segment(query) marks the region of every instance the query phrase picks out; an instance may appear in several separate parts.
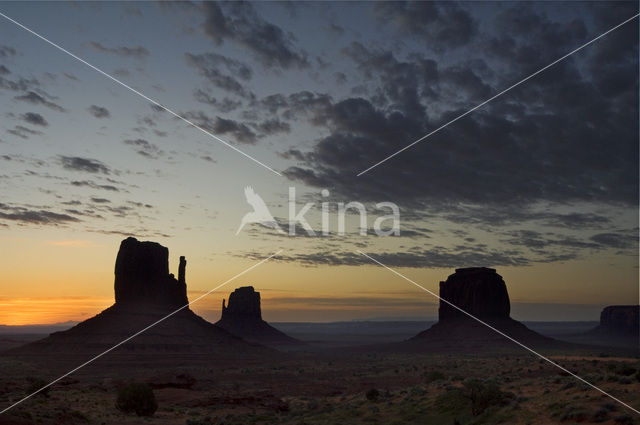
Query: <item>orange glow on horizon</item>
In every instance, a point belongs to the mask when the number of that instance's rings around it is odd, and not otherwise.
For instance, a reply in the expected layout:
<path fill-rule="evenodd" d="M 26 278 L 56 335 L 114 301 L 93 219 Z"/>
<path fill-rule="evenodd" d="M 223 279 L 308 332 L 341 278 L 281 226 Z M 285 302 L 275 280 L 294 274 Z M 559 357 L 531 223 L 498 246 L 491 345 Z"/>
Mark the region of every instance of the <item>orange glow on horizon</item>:
<path fill-rule="evenodd" d="M 8 298 L 0 299 L 0 324 L 4 325 L 13 326 L 39 324 L 51 324 L 70 321 L 81 321 L 90 318 L 102 310 L 110 306 L 113 302 L 113 298 L 93 297 L 48 297 L 44 298 Z"/>

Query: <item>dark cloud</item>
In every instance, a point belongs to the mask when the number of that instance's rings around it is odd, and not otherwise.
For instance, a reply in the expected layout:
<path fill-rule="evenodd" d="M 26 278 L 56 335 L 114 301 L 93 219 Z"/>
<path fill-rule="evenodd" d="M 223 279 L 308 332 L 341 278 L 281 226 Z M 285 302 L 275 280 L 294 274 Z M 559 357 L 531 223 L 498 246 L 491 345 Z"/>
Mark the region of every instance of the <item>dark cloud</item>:
<path fill-rule="evenodd" d="M 568 236 L 556 235 L 552 233 L 543 233 L 531 230 L 521 230 L 517 231 L 506 232 L 513 238 L 503 241 L 513 245 L 525 246 L 533 250 L 540 252 L 543 250 L 547 251 L 552 248 L 585 249 L 597 249 L 601 247 L 598 244 L 582 240 L 572 236 Z"/>
<path fill-rule="evenodd" d="M 269 119 L 256 124 L 255 127 L 261 134 L 265 136 L 272 135 L 280 133 L 288 133 L 290 130 L 290 125 L 286 122 L 276 119 Z"/>
<path fill-rule="evenodd" d="M 590 240 L 604 247 L 607 247 L 621 249 L 635 249 L 635 255 L 637 255 L 638 239 L 638 228 L 632 230 L 633 231 L 626 234 L 620 233 L 600 233 L 592 236 Z"/>
<path fill-rule="evenodd" d="M 278 155 L 285 159 L 292 159 L 294 160 L 304 162 L 306 157 L 304 153 L 297 149 L 291 148 L 286 151 L 283 152 L 279 152 Z"/>
<path fill-rule="evenodd" d="M 23 139 L 27 139 L 30 137 L 28 136 L 36 135 L 40 135 L 43 133 L 20 125 L 16 125 L 13 129 L 8 129 L 6 132 L 19 137 Z"/>
<path fill-rule="evenodd" d="M 72 81 L 79 81 L 79 80 L 75 75 L 70 73 L 64 72 L 63 75 L 68 79 Z"/>
<path fill-rule="evenodd" d="M 88 158 L 78 157 L 60 156 L 60 161 L 64 169 L 75 171 L 79 171 L 91 173 L 95 173 L 110 174 L 111 170 L 103 163 L 97 160 Z"/>
<path fill-rule="evenodd" d="M 389 267 L 426 268 L 449 268 L 479 266 L 525 266 L 530 264 L 529 260 L 525 258 L 517 251 L 476 251 L 472 250 L 462 251 L 448 250 L 443 248 L 391 253 L 390 252 L 366 253 Z M 348 266 L 377 265 L 372 261 L 358 252 L 344 251 L 333 251 L 331 252 L 322 252 L 287 254 L 281 254 L 274 258 L 275 261 L 293 262 L 308 266 Z M 263 253 L 249 253 L 244 256 L 254 259 L 263 258 Z"/>
<path fill-rule="evenodd" d="M 83 181 L 71 181 L 71 185 L 78 187 L 89 187 L 93 189 L 98 189 L 117 192 L 120 191 L 116 186 L 110 185 L 106 185 L 98 184 L 92 181 L 85 180 Z"/>
<path fill-rule="evenodd" d="M 569 213 L 561 213 L 546 211 L 541 211 L 518 204 L 513 205 L 509 204 L 479 205 L 458 204 L 454 205 L 449 204 L 436 208 L 431 208 L 430 212 L 438 215 L 454 223 L 463 225 L 482 224 L 493 226 L 503 226 L 526 222 L 532 222 L 542 225 L 566 229 L 599 229 L 611 224 L 611 219 L 603 215 L 592 213 L 575 212 Z M 417 219 L 424 219 L 430 217 L 418 214 Z"/>
<path fill-rule="evenodd" d="M 127 139 L 122 142 L 135 148 L 137 153 L 145 157 L 155 159 L 164 154 L 164 152 L 155 145 L 143 139 Z"/>
<path fill-rule="evenodd" d="M 98 42 L 90 42 L 90 45 L 95 49 L 104 53 L 113 54 L 118 56 L 127 58 L 130 57 L 138 59 L 143 59 L 149 55 L 149 51 L 145 47 L 141 46 L 130 47 L 126 46 L 107 47 Z"/>
<path fill-rule="evenodd" d="M 26 122 L 33 125 L 44 126 L 42 127 L 48 126 L 48 123 L 43 116 L 37 113 L 31 112 L 27 112 L 20 117 Z"/>
<path fill-rule="evenodd" d="M 64 214 L 42 209 L 37 210 L 19 206 L 10 206 L 6 204 L 0 203 L 0 219 L 12 221 L 25 224 L 57 225 L 80 221 L 79 219 L 68 214 Z"/>
<path fill-rule="evenodd" d="M 252 71 L 246 64 L 219 54 L 209 53 L 197 55 L 185 53 L 187 63 L 197 69 L 201 75 L 205 77 L 214 86 L 218 88 L 229 92 L 241 97 L 250 99 L 255 97 L 245 86 L 240 80 L 245 81 L 251 80 Z M 209 94 L 201 91 L 196 93 L 196 99 L 200 101 L 207 99 L 207 103 L 213 103 Z"/>
<path fill-rule="evenodd" d="M 101 234 L 110 235 L 116 235 L 126 237 L 132 236 L 138 238 L 170 238 L 172 235 L 159 231 L 153 231 L 155 230 L 140 227 L 133 229 L 132 228 L 130 232 L 125 230 L 115 230 L 93 229 L 87 229 L 87 231 Z M 179 2 L 182 4 L 184 2 Z"/>
<path fill-rule="evenodd" d="M 308 91 L 299 91 L 288 95 L 278 94 L 269 95 L 255 102 L 254 106 L 272 115 L 280 115 L 284 120 L 305 119 L 309 119 L 312 123 L 317 124 L 326 123 L 326 110 L 332 106 L 332 97 L 327 94 Z"/>
<path fill-rule="evenodd" d="M 291 67 L 303 68 L 309 66 L 306 53 L 295 48 L 292 36 L 277 26 L 264 20 L 256 11 L 252 3 L 228 3 L 204 2 L 203 7 L 205 15 L 205 21 L 203 25 L 205 34 L 212 38 L 216 44 L 220 44 L 227 40 L 232 41 L 242 46 L 252 53 L 261 62 L 268 67 L 293 68 Z"/>
<path fill-rule="evenodd" d="M 104 206 L 105 210 L 109 211 L 110 212 L 115 216 L 120 218 L 124 218 L 128 216 L 131 216 L 134 212 L 134 208 L 130 206 L 122 205 L 120 206 L 112 207 L 108 206 Z M 137 215 L 139 214 L 134 214 Z"/>
<path fill-rule="evenodd" d="M 4 89 L 18 92 L 22 92 L 28 90 L 33 87 L 38 85 L 38 82 L 35 80 L 28 80 L 24 78 L 20 77 L 16 80 L 5 78 L 5 76 L 11 74 L 11 71 L 7 68 L 3 66 L 3 71 L 0 75 L 0 88 Z"/>
<path fill-rule="evenodd" d="M 345 31 L 345 29 L 341 26 L 337 24 L 333 23 L 329 23 L 329 24 L 327 27 L 328 30 L 333 33 L 339 36 L 344 35 Z"/>
<path fill-rule="evenodd" d="M 59 105 L 53 102 L 48 100 L 39 94 L 32 91 L 30 91 L 23 95 L 18 96 L 14 97 L 14 99 L 36 105 L 43 105 L 59 112 L 65 112 L 65 109 Z"/>
<path fill-rule="evenodd" d="M 214 107 L 222 113 L 228 113 L 233 111 L 239 108 L 242 104 L 242 102 L 233 100 L 226 97 L 222 98 L 221 100 L 215 97 L 209 92 L 201 89 L 197 89 L 194 93 L 194 97 L 198 102 L 210 105 Z"/>
<path fill-rule="evenodd" d="M 131 201 L 127 201 L 127 203 L 135 206 L 139 208 L 153 209 L 153 205 L 147 204 L 140 202 Z"/>
<path fill-rule="evenodd" d="M 15 56 L 17 52 L 16 51 L 15 49 L 9 46 L 4 45 L 0 45 L 0 58 L 6 58 L 10 57 Z"/>
<path fill-rule="evenodd" d="M 92 197 L 90 198 L 93 203 L 103 204 L 106 203 L 110 203 L 111 201 L 109 199 L 103 198 Z"/>
<path fill-rule="evenodd" d="M 476 24 L 469 13 L 453 2 L 425 2 L 421 1 L 409 2 L 399 1 L 401 2 L 375 2 L 374 11 L 380 24 L 393 23 L 403 34 L 418 37 L 420 41 L 424 43 L 436 51 L 443 51 L 463 46 L 470 42 L 477 31 Z"/>
<path fill-rule="evenodd" d="M 231 142 L 234 142 L 248 144 L 254 144 L 257 140 L 257 136 L 247 125 L 234 120 L 221 118 L 221 117 L 212 118 L 200 111 L 188 112 L 182 115 L 193 121 L 199 126 L 212 133 L 218 135 L 223 135 L 227 134 L 231 135 Z"/>
<path fill-rule="evenodd" d="M 165 112 L 165 109 L 161 106 L 151 103 L 149 105 L 154 112 L 162 113 Z"/>
<path fill-rule="evenodd" d="M 91 106 L 87 108 L 88 112 L 92 115 L 97 118 L 108 118 L 110 117 L 110 113 L 108 109 L 107 108 L 95 105 L 91 105 Z"/>
<path fill-rule="evenodd" d="M 484 207 L 527 208 L 542 203 L 560 203 L 583 202 L 636 206 L 638 201 L 638 60 L 637 36 L 626 41 L 626 53 L 620 61 L 600 63 L 598 74 L 615 73 L 628 90 L 618 95 L 600 91 L 592 74 L 569 63 L 549 69 L 543 76 L 528 81 L 522 90 L 517 89 L 452 124 L 423 142 L 360 177 L 355 177 L 358 173 L 466 111 L 464 102 L 451 104 L 442 101 L 443 94 L 457 90 L 473 97 L 497 93 L 490 74 L 482 71 L 484 65 L 465 59 L 461 66 L 451 65 L 446 70 L 455 71 L 453 77 L 422 57 L 414 56 L 401 61 L 390 52 L 369 50 L 356 43 L 344 51 L 361 67 L 364 77 L 380 82 L 380 91 L 373 97 L 355 97 L 327 103 L 313 110 L 310 122 L 330 132 L 304 154 L 305 165 L 292 167 L 284 172 L 289 178 L 316 187 L 329 188 L 351 198 L 374 200 L 391 197 L 396 202 L 416 207 L 442 210 L 464 204 Z"/>
<path fill-rule="evenodd" d="M 493 23 L 495 31 L 486 36 L 482 44 L 487 56 L 503 60 L 505 67 L 502 71 L 507 81 L 513 79 L 520 79 L 571 51 L 588 40 L 587 28 L 582 20 L 574 19 L 568 22 L 561 22 L 553 21 L 543 12 L 538 12 L 530 5 L 506 8 L 499 12 Z"/>

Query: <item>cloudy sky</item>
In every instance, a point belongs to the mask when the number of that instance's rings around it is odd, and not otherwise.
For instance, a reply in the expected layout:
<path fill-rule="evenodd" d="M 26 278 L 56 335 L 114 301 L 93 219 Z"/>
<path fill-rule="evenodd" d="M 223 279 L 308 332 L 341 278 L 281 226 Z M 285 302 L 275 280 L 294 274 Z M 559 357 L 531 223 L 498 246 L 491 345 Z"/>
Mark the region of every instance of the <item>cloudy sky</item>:
<path fill-rule="evenodd" d="M 494 266 L 508 283 L 514 318 L 530 320 L 596 320 L 603 305 L 638 302 L 638 17 L 362 175 L 364 170 L 638 13 L 638 2 L 574 2 L 313 3 L 0 2 L 0 80 L 0 224 L 2 281 L 0 324 L 48 323 L 87 318 L 113 303 L 113 266 L 119 242 L 128 235 L 160 242 L 171 250 L 171 269 L 176 272 L 178 255 L 187 256 L 189 293 L 192 299 L 278 250 L 282 254 L 192 307 L 212 321 L 219 316 L 221 299 L 236 286 L 252 284 L 262 292 L 264 315 L 269 320 L 288 321 L 434 317 L 438 301 L 356 253 L 360 249 L 432 290 L 459 266 Z M 330 235 L 311 237 L 299 229 L 294 238 L 260 225 L 250 225 L 235 235 L 243 215 L 251 210 L 242 192 L 251 185 L 282 225 L 288 220 L 289 187 L 295 188 L 297 204 L 314 203 L 306 218 L 317 231 L 321 225 L 320 202 L 329 202 Z M 384 212 L 375 208 L 376 202 L 395 202 L 401 213 L 400 236 L 373 235 L 373 221 Z M 346 235 L 337 235 L 337 202 L 362 202 L 368 207 L 367 235 L 360 235 L 356 213 L 348 214 Z"/>

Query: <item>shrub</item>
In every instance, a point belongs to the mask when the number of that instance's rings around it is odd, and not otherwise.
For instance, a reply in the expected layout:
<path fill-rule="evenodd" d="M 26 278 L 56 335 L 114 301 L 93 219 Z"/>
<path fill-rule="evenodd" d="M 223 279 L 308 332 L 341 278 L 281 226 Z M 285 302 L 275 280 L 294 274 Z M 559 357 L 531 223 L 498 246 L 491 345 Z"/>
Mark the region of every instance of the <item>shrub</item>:
<path fill-rule="evenodd" d="M 634 367 L 627 365 L 619 365 L 616 370 L 616 373 L 619 375 L 626 376 L 630 376 L 636 373 L 636 369 Z"/>
<path fill-rule="evenodd" d="M 588 414 L 586 410 L 582 408 L 569 406 L 565 412 L 565 413 L 560 416 L 560 421 L 567 421 L 572 420 L 577 422 L 581 422 L 587 420 Z"/>
<path fill-rule="evenodd" d="M 130 413 L 134 412 L 139 416 L 152 416 L 156 411 L 158 406 L 155 396 L 151 387 L 144 383 L 132 383 L 119 388 L 116 404 L 116 407 L 120 410 L 126 413 Z"/>
<path fill-rule="evenodd" d="M 513 398 L 513 394 L 502 391 L 496 383 L 491 381 L 486 382 L 476 379 L 470 379 L 464 382 L 464 394 L 471 402 L 471 410 L 473 415 L 476 416 L 482 414 L 488 407 L 503 405 L 507 403 L 508 399 Z"/>
<path fill-rule="evenodd" d="M 425 374 L 425 379 L 426 383 L 429 383 L 445 379 L 445 375 L 442 372 L 438 371 L 431 371 Z"/>
<path fill-rule="evenodd" d="M 380 393 L 377 389 L 373 388 L 369 390 L 368 390 L 365 395 L 367 399 L 368 400 L 374 402 L 378 401 L 379 397 L 380 397 Z"/>
<path fill-rule="evenodd" d="M 614 421 L 616 424 L 629 425 L 633 425 L 636 423 L 631 415 L 625 413 L 615 418 Z"/>
<path fill-rule="evenodd" d="M 26 390 L 27 395 L 29 395 L 37 392 L 37 395 L 48 397 L 51 386 L 44 387 L 49 383 L 44 380 L 40 378 L 28 377 L 27 380 L 29 385 Z"/>
<path fill-rule="evenodd" d="M 598 423 L 604 422 L 608 420 L 610 411 L 606 408 L 605 407 L 601 407 L 594 413 L 592 421 Z"/>

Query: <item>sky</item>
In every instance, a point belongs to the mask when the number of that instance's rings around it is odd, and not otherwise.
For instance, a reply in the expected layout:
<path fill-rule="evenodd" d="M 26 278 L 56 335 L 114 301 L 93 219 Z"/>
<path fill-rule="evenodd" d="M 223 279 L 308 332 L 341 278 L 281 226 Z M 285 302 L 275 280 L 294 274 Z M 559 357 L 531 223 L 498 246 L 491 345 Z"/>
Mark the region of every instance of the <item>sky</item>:
<path fill-rule="evenodd" d="M 187 292 L 192 300 L 281 249 L 277 256 L 191 306 L 208 320 L 218 320 L 222 300 L 237 286 L 253 285 L 262 295 L 263 317 L 273 321 L 326 321 L 368 319 L 420 319 L 437 317 L 437 299 L 359 254 L 361 250 L 437 294 L 438 284 L 459 267 L 494 266 L 507 283 L 514 318 L 522 320 L 597 320 L 604 305 L 638 303 L 638 103 L 638 17 L 363 174 L 370 167 L 638 13 L 638 2 L 478 2 L 280 2 L 258 3 L 123 2 L 0 2 L 0 75 L 0 307 L 0 325 L 52 323 L 87 319 L 113 303 L 114 263 L 120 241 L 128 236 L 159 242 L 170 249 L 170 269 L 176 274 L 179 255 L 187 256 Z M 311 203 L 305 218 L 317 232 L 322 224 L 321 203 L 327 203 L 329 234 L 310 236 L 298 225 L 295 235 L 285 235 L 260 224 L 248 224 L 236 235 L 241 219 L 250 210 L 244 187 L 253 187 L 280 225 L 288 229 L 290 188 L 295 188 L 295 212 Z M 375 206 L 390 201 L 400 208 L 399 235 L 376 235 L 373 222 L 389 213 Z M 366 206 L 366 231 L 362 235 L 355 209 L 346 214 L 346 234 L 338 234 L 339 203 L 359 202 Z M 51 43 L 10 21 L 8 16 Z"/>

